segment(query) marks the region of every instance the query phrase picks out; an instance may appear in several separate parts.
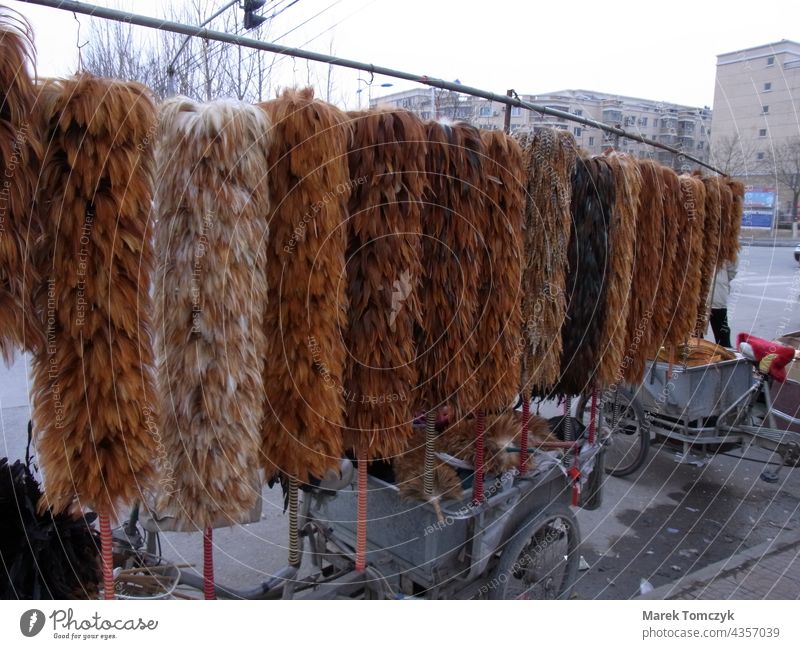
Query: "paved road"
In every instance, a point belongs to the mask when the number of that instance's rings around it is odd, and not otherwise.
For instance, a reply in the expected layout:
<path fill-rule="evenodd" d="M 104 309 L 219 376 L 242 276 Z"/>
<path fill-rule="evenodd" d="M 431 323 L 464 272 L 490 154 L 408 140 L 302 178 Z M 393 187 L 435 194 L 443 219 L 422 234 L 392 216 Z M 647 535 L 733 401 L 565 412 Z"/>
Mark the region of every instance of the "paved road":
<path fill-rule="evenodd" d="M 582 551 L 591 569 L 582 573 L 576 588 L 581 598 L 629 598 L 638 594 L 642 578 L 657 588 L 687 573 L 774 538 L 777 531 L 800 528 L 800 470 L 783 470 L 780 483 L 770 486 L 758 480 L 760 464 L 723 457 L 704 467 L 677 465 L 669 451 L 651 454 L 648 466 L 636 477 L 624 479 L 608 478 L 601 510 L 578 513 L 585 541 Z M 746 331 L 769 339 L 800 328 L 800 312 L 797 299 L 800 289 L 800 273 L 789 248 L 744 248 L 738 277 L 735 281 L 729 314 L 733 332 Z M 261 523 L 215 532 L 217 578 L 238 587 L 254 585 L 285 563 L 287 528 L 279 494 L 265 489 L 264 517 Z M 0 453 L 16 458 L 24 455 L 26 423 L 28 419 L 26 365 L 20 361 L 10 369 L 0 368 Z M 171 558 L 201 565 L 201 537 L 193 534 L 167 534 L 164 539 L 164 553 Z"/>

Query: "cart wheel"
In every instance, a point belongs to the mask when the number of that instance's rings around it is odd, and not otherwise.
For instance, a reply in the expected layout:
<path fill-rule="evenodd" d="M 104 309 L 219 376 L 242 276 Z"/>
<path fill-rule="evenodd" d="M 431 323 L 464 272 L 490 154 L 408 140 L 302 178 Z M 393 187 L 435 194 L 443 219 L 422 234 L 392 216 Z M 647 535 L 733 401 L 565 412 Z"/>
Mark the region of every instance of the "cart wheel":
<path fill-rule="evenodd" d="M 497 566 L 490 581 L 484 587 L 489 599 L 563 599 L 569 597 L 578 571 L 579 557 L 578 553 L 579 533 L 577 519 L 567 506 L 552 506 L 523 524 L 516 530 L 503 549 Z"/>
<path fill-rule="evenodd" d="M 605 454 L 605 469 L 608 474 L 617 477 L 627 476 L 638 470 L 646 459 L 650 445 L 650 433 L 643 411 L 639 403 L 627 389 L 620 388 L 604 392 L 598 404 L 597 421 L 598 433 L 605 436 L 606 449 Z M 576 417 L 587 427 L 590 419 L 591 396 L 582 396 L 577 406 Z"/>

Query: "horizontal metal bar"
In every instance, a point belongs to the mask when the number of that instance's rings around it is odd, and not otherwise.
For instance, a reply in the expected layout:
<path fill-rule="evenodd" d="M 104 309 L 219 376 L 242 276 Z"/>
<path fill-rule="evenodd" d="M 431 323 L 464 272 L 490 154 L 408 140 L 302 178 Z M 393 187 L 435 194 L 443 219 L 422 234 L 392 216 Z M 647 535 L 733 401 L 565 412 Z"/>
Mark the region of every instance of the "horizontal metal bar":
<path fill-rule="evenodd" d="M 71 0 L 19 0 L 25 3 L 49 7 L 144 27 L 186 35 L 319 62 L 414 82 L 429 86 L 482 98 L 508 106 L 524 108 L 535 112 L 591 127 L 664 150 L 700 165 L 723 176 L 727 175 L 705 162 L 680 150 L 609 124 L 542 105 L 521 100 L 518 96 L 507 96 L 425 75 L 414 74 L 390 68 L 258 40 L 199 27 Z"/>

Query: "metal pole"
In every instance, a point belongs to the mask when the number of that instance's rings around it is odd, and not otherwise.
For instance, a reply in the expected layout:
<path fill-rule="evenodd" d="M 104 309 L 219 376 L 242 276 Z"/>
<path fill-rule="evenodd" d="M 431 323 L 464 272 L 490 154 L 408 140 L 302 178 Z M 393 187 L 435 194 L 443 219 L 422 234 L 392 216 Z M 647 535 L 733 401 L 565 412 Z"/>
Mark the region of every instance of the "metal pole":
<path fill-rule="evenodd" d="M 724 172 L 693 156 L 686 154 L 675 148 L 598 121 L 523 100 L 428 76 L 409 73 L 385 67 L 289 47 L 245 37 L 136 14 L 71 0 L 19 0 L 25 3 L 48 7 L 121 22 L 242 46 L 258 50 L 325 63 L 414 82 L 436 88 L 458 92 L 482 98 L 508 106 L 514 106 L 595 128 L 649 145 L 673 153 L 724 176 Z"/>
<path fill-rule="evenodd" d="M 511 112 L 512 108 L 510 105 L 506 105 L 505 109 L 504 122 L 504 131 L 506 134 L 510 134 L 511 118 Z M 514 89 L 509 89 L 506 93 L 508 97 L 513 97 Z"/>

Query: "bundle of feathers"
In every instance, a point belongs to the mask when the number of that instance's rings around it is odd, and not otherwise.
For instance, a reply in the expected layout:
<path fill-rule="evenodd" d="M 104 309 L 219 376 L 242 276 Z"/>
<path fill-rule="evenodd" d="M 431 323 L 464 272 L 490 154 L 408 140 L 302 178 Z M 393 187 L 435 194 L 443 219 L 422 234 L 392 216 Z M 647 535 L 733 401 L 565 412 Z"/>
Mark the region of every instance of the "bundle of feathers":
<path fill-rule="evenodd" d="M 420 408 L 430 411 L 448 402 L 457 413 L 473 410 L 479 401 L 475 371 L 477 340 L 475 330 L 480 313 L 478 301 L 482 253 L 478 223 L 484 216 L 484 202 L 482 191 L 485 153 L 479 130 L 465 124 L 450 125 L 432 122 L 427 124 L 428 155 L 426 167 L 430 192 L 422 212 L 422 283 L 420 289 L 421 325 L 417 333 L 417 364 L 419 383 L 415 400 Z"/>
<path fill-rule="evenodd" d="M 678 240 L 678 249 L 676 253 L 676 265 L 684 264 L 686 268 L 684 284 L 679 298 L 675 303 L 674 326 L 672 340 L 674 344 L 681 344 L 693 334 L 697 317 L 697 307 L 701 285 L 705 221 L 705 186 L 701 180 L 693 176 L 681 175 L 679 179 L 681 192 L 681 233 Z"/>
<path fill-rule="evenodd" d="M 703 252 L 703 259 L 701 267 L 701 283 L 697 306 L 697 320 L 694 333 L 701 338 L 707 329 L 709 316 L 708 307 L 709 298 L 716 271 L 720 262 L 720 241 L 722 216 L 721 211 L 721 179 L 717 177 L 702 177 L 706 192 Z"/>
<path fill-rule="evenodd" d="M 150 220 L 153 172 L 150 142 L 154 133 L 156 117 L 150 94 L 143 86 L 81 74 L 69 79 L 45 83 L 39 95 L 43 131 L 47 142 L 37 199 L 46 231 L 35 261 L 43 280 L 36 303 L 45 324 L 46 342 L 33 358 L 33 420 L 45 486 L 45 505 L 60 513 L 77 499 L 78 503 L 114 518 L 117 505 L 137 500 L 152 476 L 152 461 L 157 443 L 152 430 L 155 416 L 153 351 L 151 325 L 152 303 L 149 291 L 153 256 Z"/>
<path fill-rule="evenodd" d="M 561 330 L 563 345 L 560 377 L 555 390 L 558 394 L 570 395 L 581 394 L 595 383 L 602 353 L 602 336 L 604 329 L 606 308 L 605 297 L 609 274 L 608 245 L 608 232 L 616 197 L 616 187 L 613 173 L 606 158 L 579 159 L 573 175 L 571 208 L 573 224 L 568 252 L 567 299 L 567 315 Z"/>
<path fill-rule="evenodd" d="M 36 506 L 43 498 L 38 482 L 27 465 L 19 461 L 9 464 L 7 458 L 0 458 L 0 518 L 3 522 L 3 532 L 0 536 L 0 599 L 94 599 L 98 595 L 101 572 L 99 553 L 99 536 L 91 524 L 96 514 L 84 515 L 75 512 L 54 513 L 50 510 L 38 511 Z"/>
<path fill-rule="evenodd" d="M 421 209 L 425 186 L 425 131 L 423 123 L 409 111 L 373 111 L 350 114 L 354 137 L 349 154 L 350 179 L 356 179 L 349 201 L 347 268 L 349 324 L 345 334 L 348 351 L 345 379 L 347 421 L 346 448 L 359 448 L 359 439 L 365 437 L 372 457 L 389 457 L 402 452 L 412 431 L 411 398 L 417 379 L 415 361 L 414 329 L 420 319 L 417 289 L 420 281 Z"/>
<path fill-rule="evenodd" d="M 657 350 L 655 346 L 662 334 L 656 330 L 655 315 L 654 311 L 664 279 L 662 275 L 665 249 L 662 186 L 662 178 L 659 164 L 649 160 L 639 160 L 638 164 L 642 179 L 636 237 L 636 251 L 632 278 L 630 302 L 627 325 L 624 378 L 627 383 L 636 384 L 642 381 L 647 360 L 653 357 Z"/>
<path fill-rule="evenodd" d="M 621 381 L 625 361 L 627 322 L 631 295 L 632 277 L 636 246 L 636 226 L 639 213 L 639 198 L 642 183 L 641 174 L 635 160 L 629 155 L 611 152 L 606 159 L 614 177 L 615 187 L 615 202 L 612 210 L 608 241 L 608 279 L 605 296 L 603 332 L 600 336 L 602 355 L 596 377 L 598 387 L 607 387 Z"/>
<path fill-rule="evenodd" d="M 721 191 L 723 218 L 720 236 L 720 263 L 728 262 L 733 263 L 737 262 L 740 244 L 739 239 L 742 221 L 745 185 L 740 181 L 725 177 L 721 182 Z"/>
<path fill-rule="evenodd" d="M 526 176 L 520 147 L 517 142 L 500 131 L 484 131 L 482 137 L 488 157 L 484 166 L 485 217 L 476 223 L 483 229 L 480 233 L 485 260 L 479 287 L 478 301 L 482 310 L 478 324 L 477 335 L 478 350 L 477 369 L 478 390 L 483 400 L 481 407 L 491 411 L 505 407 L 511 403 L 518 390 L 518 364 L 512 361 L 517 359 L 521 327 L 521 278 L 523 251 L 523 228 Z"/>
<path fill-rule="evenodd" d="M 525 134 L 520 140 L 524 155 L 524 164 L 527 172 L 523 271 L 522 276 L 522 310 L 524 347 L 522 354 L 521 375 L 522 391 L 546 392 L 559 378 L 562 349 L 561 329 L 566 315 L 565 287 L 567 268 L 567 250 L 570 237 L 572 219 L 570 210 L 572 186 L 571 180 L 577 157 L 577 147 L 571 133 L 553 129 L 542 129 L 534 135 Z"/>
<path fill-rule="evenodd" d="M 157 156 L 158 183 L 156 193 L 158 269 L 156 275 L 156 323 L 163 457 L 159 461 L 161 489 L 155 502 L 159 515 L 174 516 L 183 529 L 197 529 L 244 520 L 257 498 L 259 456 L 264 405 L 263 369 L 266 351 L 264 312 L 267 306 L 266 247 L 269 206 L 267 179 L 268 118 L 259 108 L 228 99 L 202 104 L 179 96 L 166 101 L 160 108 Z"/>
<path fill-rule="evenodd" d="M 31 121 L 34 113 L 35 89 L 26 67 L 35 65 L 31 29 L 20 16 L 0 6 L 0 169 L 4 170 L 0 184 L 0 354 L 9 365 L 17 349 L 31 350 L 43 346 L 43 334 L 32 304 L 33 290 L 37 280 L 32 260 L 32 248 L 42 232 L 38 216 L 33 208 L 35 187 L 42 155 L 37 125 Z"/>
<path fill-rule="evenodd" d="M 270 238 L 267 254 L 268 307 L 264 321 L 267 351 L 264 369 L 264 386 L 268 402 L 262 427 L 262 459 L 268 476 L 280 471 L 306 482 L 310 475 L 323 476 L 327 470 L 338 470 L 343 450 L 344 398 L 343 378 L 346 352 L 342 332 L 346 330 L 347 308 L 345 266 L 347 204 L 355 179 L 348 178 L 348 153 L 351 134 L 347 116 L 337 108 L 313 98 L 313 90 L 285 90 L 279 98 L 260 105 L 272 120 L 272 145 L 269 150 L 269 186 L 272 205 L 269 224 Z"/>
<path fill-rule="evenodd" d="M 675 318 L 677 311 L 677 304 L 685 298 L 684 289 L 687 270 L 687 261 L 686 257 L 688 237 L 686 229 L 688 225 L 685 221 L 686 213 L 681 204 L 682 199 L 680 181 L 676 173 L 670 168 L 661 166 L 664 228 L 664 261 L 662 267 L 662 279 L 654 315 L 654 326 L 662 333 L 655 351 L 663 345 L 670 346 L 680 342 L 686 337 Z M 680 259 L 676 259 L 680 249 Z"/>

